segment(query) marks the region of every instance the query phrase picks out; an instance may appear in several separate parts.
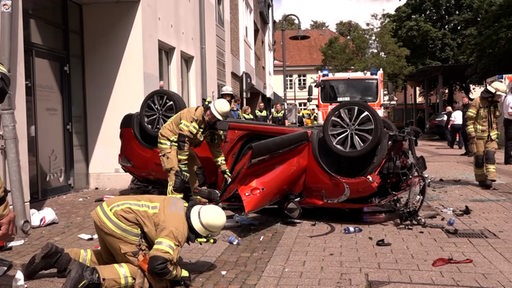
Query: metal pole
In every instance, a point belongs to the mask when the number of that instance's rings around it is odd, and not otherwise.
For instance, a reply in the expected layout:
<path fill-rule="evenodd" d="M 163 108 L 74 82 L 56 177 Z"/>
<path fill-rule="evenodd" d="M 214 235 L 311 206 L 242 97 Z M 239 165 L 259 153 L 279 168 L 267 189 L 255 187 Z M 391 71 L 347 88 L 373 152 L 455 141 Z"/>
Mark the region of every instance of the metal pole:
<path fill-rule="evenodd" d="M 286 16 L 284 16 L 282 22 L 282 29 L 281 27 L 282 35 L 282 57 L 283 65 L 282 63 L 283 75 L 283 95 L 285 106 L 286 108 L 287 98 L 287 89 L 286 85 L 287 81 L 286 76 L 286 59 L 285 40 L 285 24 Z"/>
<path fill-rule="evenodd" d="M 16 224 L 19 230 L 26 234 L 30 231 L 30 223 L 27 219 L 27 214 L 25 208 L 25 204 L 24 195 L 22 187 L 22 181 L 19 154 L 18 140 L 16 130 L 16 119 L 15 119 L 12 90 L 8 94 L 4 102 L 0 107 L 0 118 L 3 129 L 3 135 L 5 146 L 7 162 L 13 209 L 16 214 Z M 11 65 L 11 48 L 16 42 L 12 40 L 12 0 L 1 0 L 1 12 L 0 16 L 1 20 L 0 41 L 0 61 L 9 73 Z M 16 83 L 16 74 L 12 79 L 11 83 Z"/>

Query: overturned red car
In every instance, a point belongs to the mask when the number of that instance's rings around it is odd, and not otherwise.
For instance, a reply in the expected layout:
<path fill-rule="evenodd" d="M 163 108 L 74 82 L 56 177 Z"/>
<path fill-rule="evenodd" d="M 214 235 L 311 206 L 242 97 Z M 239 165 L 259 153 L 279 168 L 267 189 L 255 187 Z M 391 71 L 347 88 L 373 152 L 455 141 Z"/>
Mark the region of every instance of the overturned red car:
<path fill-rule="evenodd" d="M 247 213 L 255 211 L 270 205 L 279 205 L 291 217 L 298 218 L 302 207 L 356 208 L 366 211 L 384 211 L 397 212 L 404 217 L 416 216 L 424 201 L 427 187 L 425 158 L 416 155 L 413 135 L 406 130 L 400 132 L 387 120 L 381 118 L 367 103 L 356 101 L 339 103 L 328 114 L 323 125 L 304 127 L 280 126 L 258 122 L 232 119 L 219 122 L 218 128 L 226 133 L 222 148 L 232 175 L 231 183 L 224 188 L 223 178 L 212 160 L 206 144 L 195 149 L 203 166 L 204 174 L 204 185 L 221 191 L 220 204 L 231 209 L 240 209 Z M 133 176 L 133 183 L 142 184 L 165 193 L 167 175 L 162 169 L 156 145 L 159 128 L 171 117 L 186 106 L 179 94 L 166 90 L 160 89 L 152 92 L 144 99 L 139 112 L 125 115 L 121 123 L 119 163 L 124 170 Z"/>

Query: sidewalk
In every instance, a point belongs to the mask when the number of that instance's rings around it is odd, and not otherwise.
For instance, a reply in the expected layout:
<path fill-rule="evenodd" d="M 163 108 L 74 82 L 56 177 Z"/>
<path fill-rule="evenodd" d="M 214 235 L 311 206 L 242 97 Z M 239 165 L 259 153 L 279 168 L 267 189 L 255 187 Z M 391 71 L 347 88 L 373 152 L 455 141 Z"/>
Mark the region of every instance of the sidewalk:
<path fill-rule="evenodd" d="M 194 287 L 512 287 L 512 233 L 509 222 L 512 209 L 512 166 L 504 166 L 502 150 L 497 152 L 498 181 L 493 190 L 481 190 L 474 181 L 471 158 L 459 155 L 463 150 L 449 148 L 444 141 L 421 140 L 417 149 L 419 155 L 425 156 L 428 168 L 427 173 L 432 180 L 421 215 L 439 214 L 435 219 L 426 219 L 429 224 L 445 225 L 449 217 L 455 217 L 455 226 L 460 234 L 452 235 L 437 228 L 424 228 L 418 225 L 401 230 L 390 221 L 377 224 L 357 224 L 363 228 L 362 233 L 345 235 L 342 231 L 343 227 L 354 224 L 351 215 L 338 211 L 315 209 L 307 209 L 303 218 L 297 221 L 286 221 L 278 216 L 278 210 L 269 208 L 250 215 L 259 225 L 230 226 L 223 231 L 217 244 L 185 246 L 182 253 L 183 265 L 192 272 Z M 10 251 L 0 252 L 0 257 L 12 260 L 15 266 L 8 274 L 0 278 L 0 287 L 9 287 L 17 268 L 49 241 L 65 247 L 91 248 L 97 246 L 97 241 L 85 241 L 76 236 L 81 233 L 94 234 L 94 229 L 88 213 L 99 203 L 93 201 L 104 195 L 119 195 L 119 190 L 91 190 L 72 193 L 47 200 L 43 205 L 54 209 L 61 222 L 45 227 L 33 229 L 23 245 L 15 247 Z M 59 287 L 65 280 L 56 278 L 41 278 L 26 283 L 28 287 Z M 441 257 L 459 260 L 470 258 L 474 262 L 462 264 L 449 264 L 438 267 L 432 267 L 433 260 Z M 446 208 L 463 209 L 466 205 L 472 210 L 471 214 L 458 217 L 445 213 Z M 229 245 L 224 239 L 234 234 L 242 238 L 240 246 Z M 393 245 L 385 247 L 376 246 L 378 239 L 385 239 Z M 34 210 L 43 208 L 34 204 Z"/>

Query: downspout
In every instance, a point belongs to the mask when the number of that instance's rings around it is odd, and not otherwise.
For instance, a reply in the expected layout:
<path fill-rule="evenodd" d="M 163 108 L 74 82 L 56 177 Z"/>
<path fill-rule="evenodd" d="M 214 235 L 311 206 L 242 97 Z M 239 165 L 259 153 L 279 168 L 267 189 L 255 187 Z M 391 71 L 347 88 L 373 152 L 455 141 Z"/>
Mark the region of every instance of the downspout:
<path fill-rule="evenodd" d="M 5 145 L 6 156 L 11 194 L 12 203 L 13 209 L 16 215 L 16 227 L 27 235 L 30 230 L 30 222 L 27 220 L 22 182 L 19 154 L 18 140 L 16 130 L 16 121 L 14 112 L 12 91 L 9 91 L 4 103 L 0 105 L 0 119 L 3 130 L 3 137 Z M 13 1 L 9 0 L 1 0 L 1 12 L 0 16 L 1 20 L 0 43 L 0 61 L 10 75 L 11 57 L 11 48 L 14 44 L 12 40 L 12 8 Z M 16 83 L 16 72 L 11 79 L 11 83 Z"/>
<path fill-rule="evenodd" d="M 201 74 L 201 95 L 203 102 L 208 98 L 207 85 L 206 53 L 205 20 L 205 0 L 199 0 L 199 11 L 200 17 L 199 15 L 200 25 L 200 52 Z"/>

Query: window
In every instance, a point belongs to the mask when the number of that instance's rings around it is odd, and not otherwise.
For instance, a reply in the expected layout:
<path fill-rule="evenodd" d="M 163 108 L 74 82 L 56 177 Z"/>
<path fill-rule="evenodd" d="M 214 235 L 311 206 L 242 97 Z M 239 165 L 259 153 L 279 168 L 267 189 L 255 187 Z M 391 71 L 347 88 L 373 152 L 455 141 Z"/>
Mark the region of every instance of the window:
<path fill-rule="evenodd" d="M 244 32 L 245 40 L 249 42 L 249 43 L 253 43 L 252 42 L 254 31 L 253 25 L 254 20 L 253 13 L 253 9 L 250 2 L 249 1 L 245 1 L 245 7 Z"/>
<path fill-rule="evenodd" d="M 224 0 L 216 0 L 216 22 L 218 26 L 224 27 Z"/>
<path fill-rule="evenodd" d="M 306 74 L 298 74 L 297 77 L 297 86 L 298 90 L 303 90 L 307 88 L 307 79 Z"/>
<path fill-rule="evenodd" d="M 159 50 L 159 79 L 160 83 L 164 83 L 162 88 L 169 89 L 170 89 L 170 68 L 171 66 L 174 49 L 172 49 L 160 47 Z"/>
<path fill-rule="evenodd" d="M 293 90 L 294 86 L 294 79 L 293 74 L 286 74 L 286 90 Z"/>
<path fill-rule="evenodd" d="M 185 55 L 182 55 L 181 60 L 181 95 L 186 104 L 188 105 L 190 100 L 190 73 L 192 65 L 193 58 L 189 56 Z"/>

